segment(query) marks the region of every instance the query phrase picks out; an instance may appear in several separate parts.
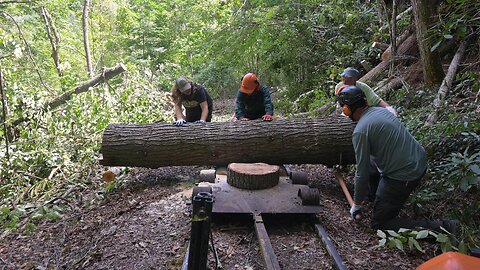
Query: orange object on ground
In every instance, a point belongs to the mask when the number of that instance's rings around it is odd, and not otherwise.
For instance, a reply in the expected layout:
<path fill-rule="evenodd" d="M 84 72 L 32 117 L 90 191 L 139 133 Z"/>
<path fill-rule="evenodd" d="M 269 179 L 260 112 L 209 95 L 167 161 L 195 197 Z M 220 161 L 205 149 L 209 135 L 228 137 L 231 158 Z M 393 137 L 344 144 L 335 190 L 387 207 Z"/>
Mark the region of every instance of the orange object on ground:
<path fill-rule="evenodd" d="M 480 270 L 480 259 L 472 256 L 465 255 L 461 253 L 455 252 L 446 252 L 427 261 L 422 264 L 415 269 L 418 270 Z"/>

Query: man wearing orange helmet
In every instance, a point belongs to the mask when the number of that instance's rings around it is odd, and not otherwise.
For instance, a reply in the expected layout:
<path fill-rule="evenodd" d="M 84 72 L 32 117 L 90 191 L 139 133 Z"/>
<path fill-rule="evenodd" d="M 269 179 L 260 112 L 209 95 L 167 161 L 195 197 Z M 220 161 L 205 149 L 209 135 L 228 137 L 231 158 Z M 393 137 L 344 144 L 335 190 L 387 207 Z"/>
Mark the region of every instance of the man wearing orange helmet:
<path fill-rule="evenodd" d="M 257 76 L 253 73 L 248 73 L 242 77 L 240 89 L 237 94 L 236 103 L 236 118 L 241 121 L 247 121 L 261 118 L 265 121 L 271 121 L 273 118 L 273 110 L 274 110 L 268 87 L 259 83 Z"/>

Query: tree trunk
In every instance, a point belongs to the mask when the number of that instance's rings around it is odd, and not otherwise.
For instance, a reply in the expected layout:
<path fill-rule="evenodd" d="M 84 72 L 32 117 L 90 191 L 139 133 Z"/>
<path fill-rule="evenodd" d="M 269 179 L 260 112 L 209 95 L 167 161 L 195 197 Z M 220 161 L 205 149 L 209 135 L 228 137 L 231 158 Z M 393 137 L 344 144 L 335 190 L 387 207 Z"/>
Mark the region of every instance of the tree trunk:
<path fill-rule="evenodd" d="M 8 164 L 10 159 L 9 158 L 9 139 L 10 141 L 9 134 L 9 129 L 7 124 L 8 116 L 8 110 L 7 105 L 6 98 L 3 87 L 3 77 L 1 63 L 0 66 L 0 95 L 2 103 L 3 120 L 4 118 L 3 125 L 5 142 L 6 150 L 5 156 L 8 162 L 6 163 Z"/>
<path fill-rule="evenodd" d="M 444 100 L 453 84 L 457 71 L 458 67 L 460 64 L 466 49 L 467 41 L 462 41 L 457 51 L 452 60 L 445 77 L 433 102 L 434 109 L 429 116 L 426 121 L 426 125 L 432 125 L 436 122 L 437 118 L 437 109 L 442 106 Z"/>
<path fill-rule="evenodd" d="M 269 164 L 323 164 L 329 166 L 337 164 L 353 164 L 355 160 L 351 137 L 355 123 L 344 117 L 339 117 L 293 120 L 278 120 L 271 122 L 256 121 L 222 122 L 212 122 L 205 125 L 189 123 L 187 127 L 177 127 L 170 124 L 149 124 L 145 125 L 125 124 L 110 124 L 104 132 L 101 151 L 103 155 L 101 164 L 107 166 L 123 166 L 155 168 L 165 166 L 218 165 L 224 165 L 235 162 L 244 163 L 250 163 L 261 162 Z"/>
<path fill-rule="evenodd" d="M 231 186 L 243 189 L 256 190 L 269 188 L 273 187 L 277 185 L 279 181 L 279 167 L 274 165 L 270 165 L 263 163 L 230 163 L 228 166 L 227 177 L 227 181 Z"/>
<path fill-rule="evenodd" d="M 83 15 L 82 22 L 83 29 L 84 45 L 86 60 L 87 67 L 88 77 L 91 77 L 93 73 L 90 48 L 89 43 L 88 22 L 89 11 L 90 5 L 90 0 L 85 0 L 84 3 Z"/>
<path fill-rule="evenodd" d="M 428 86 L 433 86 L 441 83 L 444 75 L 440 58 L 437 51 L 431 51 L 432 45 L 432 38 L 428 31 L 433 21 L 433 11 L 436 7 L 436 5 L 427 0 L 412 0 L 412 4 L 414 13 L 416 30 L 417 40 L 423 65 L 424 82 Z"/>

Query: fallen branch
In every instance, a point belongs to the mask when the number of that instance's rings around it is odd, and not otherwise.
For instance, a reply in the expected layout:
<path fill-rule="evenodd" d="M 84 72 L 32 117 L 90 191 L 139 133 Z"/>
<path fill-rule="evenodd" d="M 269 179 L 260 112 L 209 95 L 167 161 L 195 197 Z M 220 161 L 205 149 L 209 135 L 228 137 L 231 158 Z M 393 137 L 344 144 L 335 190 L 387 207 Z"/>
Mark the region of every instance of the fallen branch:
<path fill-rule="evenodd" d="M 45 104 L 42 109 L 47 110 L 51 110 L 58 107 L 63 104 L 70 100 L 73 94 L 79 94 L 87 91 L 94 87 L 95 87 L 102 83 L 106 83 L 110 79 L 123 72 L 127 70 L 124 65 L 119 62 L 116 66 L 109 68 L 104 68 L 104 70 L 94 77 L 85 82 L 81 83 L 71 90 L 66 92 L 60 96 Z M 22 123 L 30 120 L 27 118 L 20 118 L 12 122 L 12 126 L 16 126 Z"/>
<path fill-rule="evenodd" d="M 448 94 L 448 93 L 451 88 L 457 72 L 458 67 L 460 64 L 466 49 L 467 41 L 463 40 L 460 45 L 457 51 L 452 60 L 445 77 L 433 102 L 434 108 L 428 117 L 425 124 L 429 126 L 433 125 L 437 119 L 438 110 L 443 104 L 444 100 Z"/>
<path fill-rule="evenodd" d="M 88 91 L 90 88 L 98 86 L 99 84 L 107 81 L 117 75 L 127 70 L 123 64 L 119 63 L 114 67 L 110 68 L 106 68 L 99 74 L 87 81 L 77 86 L 73 89 L 66 92 L 60 96 L 51 101 L 44 106 L 44 109 L 53 109 L 63 104 L 67 101 L 70 100 L 73 94 L 79 94 Z"/>

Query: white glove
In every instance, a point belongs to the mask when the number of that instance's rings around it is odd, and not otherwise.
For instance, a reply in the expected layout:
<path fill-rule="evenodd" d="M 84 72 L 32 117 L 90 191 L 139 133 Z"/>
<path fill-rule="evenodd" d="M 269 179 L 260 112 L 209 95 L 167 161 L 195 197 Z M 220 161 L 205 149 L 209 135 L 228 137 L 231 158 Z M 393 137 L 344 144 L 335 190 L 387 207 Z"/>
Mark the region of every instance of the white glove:
<path fill-rule="evenodd" d="M 361 206 L 354 203 L 351 208 L 350 211 L 350 213 L 353 219 L 356 220 L 357 218 L 360 219 L 362 215 L 362 213 Z"/>
<path fill-rule="evenodd" d="M 182 126 L 186 125 L 187 122 L 183 119 L 179 119 L 173 123 L 173 125 L 178 126 Z"/>
<path fill-rule="evenodd" d="M 388 107 L 384 107 L 395 116 L 397 117 L 398 115 L 397 116 L 397 111 L 391 106 L 386 106 Z"/>
<path fill-rule="evenodd" d="M 205 124 L 206 122 L 203 120 L 199 120 L 195 121 L 195 123 Z"/>

